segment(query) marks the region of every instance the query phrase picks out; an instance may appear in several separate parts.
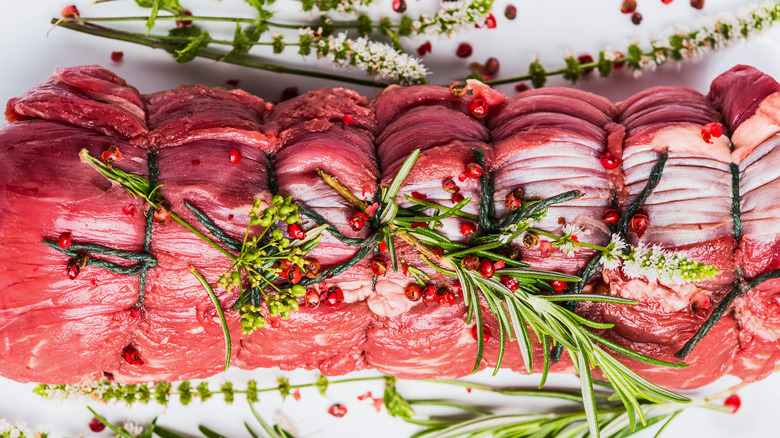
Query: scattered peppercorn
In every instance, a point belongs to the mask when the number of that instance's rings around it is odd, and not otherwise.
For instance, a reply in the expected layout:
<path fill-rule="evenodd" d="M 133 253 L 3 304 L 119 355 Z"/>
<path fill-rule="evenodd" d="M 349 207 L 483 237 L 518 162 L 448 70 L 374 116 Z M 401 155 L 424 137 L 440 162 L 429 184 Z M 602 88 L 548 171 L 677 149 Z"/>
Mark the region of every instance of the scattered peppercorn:
<path fill-rule="evenodd" d="M 589 64 L 593 63 L 594 61 L 593 57 L 589 54 L 583 54 L 578 57 L 578 61 L 580 65 Z M 583 75 L 587 75 L 591 73 L 595 68 L 596 67 L 591 66 L 583 69 Z"/>
<path fill-rule="evenodd" d="M 456 52 L 456 56 L 460 57 L 461 58 L 467 58 L 471 56 L 473 52 L 473 49 L 471 45 L 467 43 L 460 43 L 457 48 Z"/>
<path fill-rule="evenodd" d="M 524 191 L 520 188 L 517 188 L 511 192 L 507 194 L 505 201 L 505 206 L 507 210 L 514 211 L 522 206 L 522 199 L 524 195 Z"/>
<path fill-rule="evenodd" d="M 484 68 L 485 72 L 491 75 L 495 75 L 499 70 L 500 68 L 500 64 L 497 58 L 493 57 L 489 58 L 488 58 L 485 64 Z"/>
<path fill-rule="evenodd" d="M 731 409 L 731 413 L 733 414 L 737 412 L 740 408 L 741 406 L 741 400 L 740 398 L 737 394 L 733 394 L 726 398 L 724 402 L 724 406 L 728 407 Z"/>
<path fill-rule="evenodd" d="M 393 0 L 392 5 L 393 10 L 398 13 L 402 13 L 406 11 L 407 7 L 405 0 Z"/>
<path fill-rule="evenodd" d="M 631 20 L 633 24 L 638 25 L 642 22 L 643 17 L 641 13 L 637 12 L 634 12 L 631 17 Z"/>
<path fill-rule="evenodd" d="M 426 285 L 428 286 L 423 287 L 421 291 L 423 303 L 434 303 L 438 302 L 438 297 L 435 286 L 431 285 Z"/>
<path fill-rule="evenodd" d="M 61 16 L 64 18 L 76 18 L 80 17 L 80 13 L 76 6 L 75 5 L 71 5 L 63 8 L 61 12 Z"/>
<path fill-rule="evenodd" d="M 504 14 L 506 18 L 510 20 L 514 20 L 516 18 L 517 12 L 517 8 L 511 4 L 506 6 Z"/>
<path fill-rule="evenodd" d="M 704 8 L 705 4 L 705 0 L 690 0 L 690 5 L 694 8 L 698 10 L 700 10 Z"/>
<path fill-rule="evenodd" d="M 230 161 L 232 164 L 236 164 L 240 163 L 242 157 L 239 151 L 235 150 L 230 150 L 229 154 L 230 156 Z"/>
<path fill-rule="evenodd" d="M 288 233 L 291 237 L 295 239 L 302 240 L 306 238 L 306 234 L 303 230 L 300 224 L 296 223 L 288 224 L 288 230 L 287 228 Z"/>
<path fill-rule="evenodd" d="M 472 116 L 476 118 L 484 118 L 488 113 L 489 106 L 485 100 L 481 98 L 475 98 L 469 103 L 468 108 Z"/>
<path fill-rule="evenodd" d="M 566 282 L 558 280 L 554 280 L 552 281 L 551 282 L 551 286 L 555 292 L 561 292 L 565 289 L 566 285 Z"/>
<path fill-rule="evenodd" d="M 637 8 L 637 4 L 636 0 L 624 0 L 622 3 L 621 8 L 621 12 L 625 14 L 629 14 L 633 13 L 636 9 Z"/>
<path fill-rule="evenodd" d="M 464 221 L 461 225 L 460 227 L 460 231 L 463 236 L 467 238 L 472 236 L 476 231 L 476 224 L 472 222 L 468 221 Z"/>
<path fill-rule="evenodd" d="M 374 275 L 379 276 L 384 276 L 387 271 L 387 263 L 384 258 L 380 257 L 375 257 L 371 263 L 371 268 Z"/>
<path fill-rule="evenodd" d="M 617 167 L 621 164 L 621 159 L 617 157 L 613 154 L 607 150 L 600 158 L 600 164 L 606 169 L 613 169 Z"/>
<path fill-rule="evenodd" d="M 153 217 L 156 222 L 161 223 L 165 223 L 171 216 L 172 208 L 170 203 L 166 200 L 162 200 L 158 202 L 158 207 L 153 210 Z"/>
<path fill-rule="evenodd" d="M 422 297 L 422 288 L 417 284 L 410 284 L 405 287 L 405 295 L 408 300 L 415 302 L 419 301 Z"/>
<path fill-rule="evenodd" d="M 89 427 L 92 432 L 98 433 L 103 431 L 106 427 L 99 419 L 95 418 L 94 418 L 89 422 Z"/>
<path fill-rule="evenodd" d="M 485 24 L 486 28 L 491 29 L 493 29 L 497 27 L 497 23 L 495 17 L 492 13 L 489 13 L 487 18 L 486 19 Z"/>
<path fill-rule="evenodd" d="M 344 417 L 347 413 L 347 408 L 343 405 L 339 404 L 335 404 L 328 409 L 328 413 L 333 416 L 339 418 Z"/>
<path fill-rule="evenodd" d="M 442 186 L 443 190 L 450 193 L 457 193 L 461 190 L 460 189 L 451 177 L 450 177 L 443 179 Z"/>
<path fill-rule="evenodd" d="M 421 45 L 417 48 L 417 52 L 420 57 L 424 56 L 427 54 L 432 52 L 432 46 L 430 42 L 431 41 L 427 41 Z"/>
<path fill-rule="evenodd" d="M 602 220 L 606 223 L 611 224 L 615 224 L 619 221 L 620 217 L 620 215 L 618 211 L 614 209 L 609 209 L 604 212 L 602 216 Z"/>
<path fill-rule="evenodd" d="M 240 80 L 238 79 L 230 79 L 226 80 L 226 82 L 227 85 L 233 87 L 238 87 L 239 83 L 240 85 Z"/>
<path fill-rule="evenodd" d="M 341 303 L 344 299 L 343 290 L 339 287 L 333 286 L 328 289 L 326 297 L 326 301 L 331 305 L 336 305 Z"/>
<path fill-rule="evenodd" d="M 365 223 L 369 218 L 367 214 L 363 212 L 358 212 L 348 217 L 348 221 L 351 227 L 355 231 L 359 231 L 364 227 Z"/>
<path fill-rule="evenodd" d="M 482 324 L 482 333 L 484 342 L 488 342 L 491 337 L 491 333 L 489 329 L 486 325 Z M 476 342 L 478 340 L 477 327 L 476 325 L 471 328 L 472 336 Z"/>
<path fill-rule="evenodd" d="M 118 63 L 122 62 L 123 58 L 123 54 L 124 55 L 122 51 L 112 51 L 111 55 L 110 57 L 113 62 Z"/>
<path fill-rule="evenodd" d="M 122 354 L 123 359 L 128 363 L 132 365 L 144 365 L 144 361 L 141 356 L 139 351 L 132 345 L 128 345 L 124 350 Z"/>
<path fill-rule="evenodd" d="M 180 20 L 176 19 L 175 22 L 176 27 L 185 27 L 189 26 L 193 24 L 193 20 Z M 181 15 L 188 16 L 193 16 L 192 12 L 186 9 L 184 9 L 181 14 Z"/>
<path fill-rule="evenodd" d="M 318 307 L 320 303 L 320 297 L 318 292 L 314 288 L 309 288 L 306 293 L 305 302 L 307 306 L 313 309 Z"/>
<path fill-rule="evenodd" d="M 67 232 L 62 234 L 61 235 L 58 240 L 58 244 L 60 248 L 65 249 L 69 248 L 72 244 L 71 237 L 71 233 Z"/>
<path fill-rule="evenodd" d="M 465 173 L 468 178 L 480 178 L 483 174 L 483 169 L 478 163 L 471 162 L 466 165 L 466 169 L 464 173 Z"/>

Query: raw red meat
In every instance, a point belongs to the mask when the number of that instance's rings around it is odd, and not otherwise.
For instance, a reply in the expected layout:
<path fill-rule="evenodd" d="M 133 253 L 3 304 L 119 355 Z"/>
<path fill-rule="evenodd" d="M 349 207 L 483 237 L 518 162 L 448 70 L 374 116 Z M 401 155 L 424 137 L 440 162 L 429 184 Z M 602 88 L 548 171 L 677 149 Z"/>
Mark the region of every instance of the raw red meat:
<path fill-rule="evenodd" d="M 40 243 L 70 232 L 74 243 L 91 243 L 128 251 L 143 252 L 147 221 L 142 203 L 77 160 L 82 146 L 96 156 L 113 145 L 124 154 L 117 167 L 149 178 L 151 156 L 159 167 L 160 192 L 182 218 L 203 232 L 208 232 L 183 205 L 186 200 L 205 213 L 232 238 L 242 240 L 253 199 L 271 200 L 270 169 L 276 174 L 277 190 L 316 211 L 348 237 L 367 237 L 371 230 L 352 231 L 346 218 L 356 210 L 315 175 L 322 168 L 371 204 L 379 187 L 387 187 L 408 155 L 415 149 L 423 151 L 395 201 L 410 207 L 406 195 L 451 206 L 455 194 L 472 199 L 463 211 L 477 213 L 480 187 L 473 149 L 484 151 L 485 171 L 495 184 L 495 210 L 503 216 L 507 193 L 522 187 L 525 199 L 547 197 L 576 188 L 585 196 L 551 208 L 538 227 L 556 233 L 565 225 L 584 227 L 587 241 L 605 245 L 612 233 L 601 217 L 608 207 L 624 211 L 643 187 L 661 151 L 670 153 L 661 181 L 643 206 L 650 223 L 642 236 L 632 235 L 631 242 L 687 251 L 693 258 L 717 266 L 723 273 L 711 280 L 679 286 L 622 277 L 618 271 L 604 271 L 587 289 L 603 281 L 612 293 L 638 299 L 638 306 L 580 303 L 577 313 L 616 325 L 600 334 L 616 343 L 668 361 L 704 322 L 708 309 L 692 308 L 691 302 L 705 296 L 714 306 L 727 294 L 740 266 L 748 280 L 780 266 L 780 218 L 777 199 L 780 84 L 754 69 L 740 65 L 715 80 L 708 99 L 691 90 L 668 86 L 642 92 L 617 106 L 598 96 L 571 89 L 530 90 L 506 101 L 491 89 L 470 81 L 473 96 L 456 97 L 442 86 L 390 87 L 372 102 L 354 91 L 338 88 L 317 90 L 273 106 L 243 92 L 190 86 L 143 96 L 112 73 L 96 66 L 59 69 L 49 82 L 8 103 L 6 117 L 12 123 L 0 130 L 0 287 L 0 374 L 17 380 L 68 383 L 94 379 L 105 372 L 124 382 L 205 377 L 220 372 L 224 358 L 222 334 L 215 308 L 188 268 L 195 267 L 214 285 L 231 264 L 230 260 L 171 220 L 153 224 L 150 252 L 160 265 L 146 272 L 143 292 L 138 276 L 125 276 L 87 265 L 73 281 L 66 275 L 67 256 Z M 233 338 L 233 364 L 242 367 L 318 368 L 328 375 L 372 367 L 402 377 L 456 377 L 472 371 L 476 345 L 460 296 L 449 304 L 410 302 L 403 291 L 414 279 L 391 269 L 372 286 L 370 254 L 356 266 L 314 287 L 340 286 L 347 302 L 302 309 L 286 320 L 274 318 L 250 335 L 241 335 L 238 312 L 230 310 L 239 292 L 216 289 Z M 772 279 L 743 295 L 689 356 L 686 370 L 653 367 L 624 359 L 634 369 L 654 382 L 674 388 L 696 388 L 728 373 L 750 380 L 764 377 L 779 359 L 778 281 Z M 548 259 L 538 247 L 522 250 L 525 261 L 535 267 L 577 273 L 594 253 L 580 250 L 569 258 L 556 247 Z M 347 260 L 358 251 L 328 234 L 312 254 L 325 268 Z M 431 275 L 430 285 L 446 288 L 450 282 L 427 267 L 409 245 L 397 240 L 398 255 L 407 264 Z M 742 237 L 732 237 L 732 162 L 738 168 Z M 499 326 L 488 314 L 484 326 L 491 333 L 480 368 L 496 364 Z M 467 242 L 473 237 L 460 229 L 467 219 L 444 219 L 442 231 L 453 240 Z M 502 366 L 524 370 L 519 348 L 509 344 Z M 468 105 L 476 96 L 488 102 L 487 118 L 471 116 Z M 724 119 L 723 136 L 704 138 L 702 129 Z M 574 371 L 565 354 L 552 371 Z M 541 346 L 536 344 L 534 370 L 541 369 Z M 127 267 L 133 262 L 105 255 L 105 259 Z"/>

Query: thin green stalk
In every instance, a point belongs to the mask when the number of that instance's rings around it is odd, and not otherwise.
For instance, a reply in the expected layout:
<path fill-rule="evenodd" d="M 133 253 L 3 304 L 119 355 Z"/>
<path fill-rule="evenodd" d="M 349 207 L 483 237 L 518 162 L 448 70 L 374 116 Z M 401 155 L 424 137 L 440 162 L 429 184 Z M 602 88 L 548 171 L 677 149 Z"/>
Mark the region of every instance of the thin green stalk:
<path fill-rule="evenodd" d="M 219 300 L 214 291 L 205 278 L 192 266 L 189 271 L 197 278 L 208 294 L 217 311 L 220 320 L 220 324 L 222 328 L 226 346 L 225 347 L 226 353 L 224 371 L 228 370 L 231 361 L 232 345 L 231 338 L 227 322 Z"/>
<path fill-rule="evenodd" d="M 269 63 L 262 59 L 250 55 L 225 57 L 225 53 L 219 53 L 203 48 L 196 56 L 208 59 L 279 73 L 284 73 L 350 83 L 354 84 L 380 88 L 384 88 L 388 84 L 369 80 L 331 74 L 315 71 L 292 68 Z M 138 36 L 131 33 L 87 23 L 61 22 L 58 26 L 79 32 L 111 39 L 133 43 L 157 49 L 163 49 L 170 52 L 182 48 L 178 45 L 173 45 L 161 40 Z M 59 20 L 53 18 L 51 23 L 57 25 Z"/>
<path fill-rule="evenodd" d="M 528 228 L 527 231 L 543 236 L 547 237 L 557 242 L 561 240 L 561 236 L 556 235 L 539 229 L 533 228 Z M 591 244 L 584 242 L 572 242 L 576 245 L 593 249 L 601 252 L 605 250 L 605 248 L 600 246 Z"/>

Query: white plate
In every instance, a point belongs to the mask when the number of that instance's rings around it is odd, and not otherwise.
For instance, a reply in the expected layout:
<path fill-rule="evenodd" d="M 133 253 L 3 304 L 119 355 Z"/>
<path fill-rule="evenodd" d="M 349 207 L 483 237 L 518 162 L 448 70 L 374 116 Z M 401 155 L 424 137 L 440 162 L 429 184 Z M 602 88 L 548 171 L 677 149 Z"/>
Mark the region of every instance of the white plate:
<path fill-rule="evenodd" d="M 433 51 L 423 61 L 436 72 L 432 82 L 446 83 L 465 72 L 469 62 L 483 62 L 492 55 L 501 61 L 501 77 L 524 72 L 532 57 L 539 56 L 544 65 L 559 65 L 562 53 L 596 53 L 606 45 L 620 51 L 631 40 L 647 41 L 648 37 L 676 25 L 688 28 L 698 20 L 751 3 L 737 0 L 708 0 L 704 11 L 695 11 L 683 0 L 665 6 L 656 0 L 639 2 L 644 21 L 639 27 L 619 12 L 619 1 L 537 0 L 514 1 L 519 17 L 511 22 L 502 17 L 506 0 L 498 0 L 494 8 L 499 28 L 454 36 L 452 40 L 432 39 Z M 47 36 L 50 21 L 67 3 L 57 0 L 5 3 L 0 14 L 1 56 L 0 103 L 46 80 L 56 67 L 96 63 L 112 69 L 144 93 L 197 82 L 212 86 L 224 86 L 227 79 L 240 79 L 240 87 L 269 100 L 277 100 L 283 88 L 296 84 L 302 91 L 329 84 L 320 80 L 262 72 L 201 60 L 178 66 L 165 52 L 87 36 L 56 28 Z M 381 382 L 334 386 L 324 398 L 313 389 L 301 390 L 302 400 L 282 400 L 276 393 L 262 396 L 259 410 L 270 421 L 283 416 L 291 421 L 302 437 L 358 436 L 393 437 L 409 436 L 416 428 L 376 411 L 368 401 L 357 401 L 357 396 L 371 390 L 375 396 L 382 393 Z M 619 101 L 644 88 L 661 84 L 684 85 L 706 93 L 711 78 L 737 63 L 751 64 L 780 79 L 780 30 L 775 29 L 751 42 L 705 58 L 700 62 L 667 67 L 636 79 L 624 71 L 607 80 L 592 77 L 577 86 Z M 666 437 L 703 436 L 718 438 L 780 436 L 774 429 L 776 408 L 780 403 L 780 377 L 776 375 L 740 391 L 744 407 L 733 416 L 693 408 L 679 417 L 666 431 Z M 246 436 L 243 421 L 254 422 L 240 395 L 233 407 L 216 400 L 184 407 L 174 402 L 166 408 L 154 405 L 133 407 L 92 405 L 113 421 L 133 420 L 145 424 L 158 415 L 160 424 L 198 436 L 197 425 L 202 424 L 230 436 Z M 33 386 L 0 379 L 0 418 L 50 427 L 55 436 L 93 436 L 87 426 L 92 417 L 85 407 L 86 401 L 46 402 L 31 393 Z M 402 393 L 412 398 L 457 397 L 486 404 L 509 404 L 517 410 L 540 409 L 539 401 L 490 397 L 430 384 L 404 382 L 398 385 Z M 283 374 L 275 370 L 233 371 L 211 378 L 216 383 L 229 379 L 239 384 L 253 377 L 262 387 L 273 386 L 278 375 L 290 377 L 294 383 L 312 382 L 316 373 L 301 371 Z M 249 8 L 238 1 L 183 2 L 197 14 L 249 13 Z M 84 15 L 137 15 L 140 11 L 130 1 L 88 6 L 85 1 L 77 5 Z M 504 371 L 494 378 L 483 372 L 472 380 L 504 385 L 534 385 L 538 379 Z M 466 61 L 452 57 L 456 44 L 466 40 L 474 45 L 474 55 Z M 350 413 L 338 420 L 326 414 L 327 407 L 336 402 L 346 404 Z M 296 17 L 297 2 L 279 0 L 275 6 L 288 18 Z M 409 11 L 434 10 L 436 2 L 408 2 Z M 700 393 L 713 392 L 737 382 L 733 378 L 725 378 Z M 574 387 L 578 382 L 570 376 L 555 376 L 553 384 Z M 111 51 L 124 51 L 124 62 L 117 64 L 110 61 Z M 410 51 L 429 39 L 418 38 L 405 42 Z M 301 63 L 299 56 L 285 55 L 286 62 Z M 392 17 L 389 1 L 385 0 L 383 12 Z M 371 97 L 377 90 L 357 88 Z M 511 85 L 501 89 L 511 93 Z M 357 375 L 376 375 L 368 372 Z"/>

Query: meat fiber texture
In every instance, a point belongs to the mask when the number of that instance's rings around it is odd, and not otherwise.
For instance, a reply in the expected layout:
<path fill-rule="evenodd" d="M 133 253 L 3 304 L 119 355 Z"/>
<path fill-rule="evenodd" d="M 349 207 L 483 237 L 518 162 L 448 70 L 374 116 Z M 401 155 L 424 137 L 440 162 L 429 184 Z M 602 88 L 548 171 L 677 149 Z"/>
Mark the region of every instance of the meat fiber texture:
<path fill-rule="evenodd" d="M 651 221 L 643 236 L 630 235 L 633 243 L 686 251 L 694 258 L 717 266 L 723 273 L 711 280 L 679 286 L 646 279 L 627 279 L 617 270 L 595 275 L 587 290 L 602 282 L 611 293 L 640 301 L 635 307 L 581 302 L 576 312 L 616 326 L 599 334 L 636 351 L 669 361 L 709 316 L 694 312 L 691 304 L 708 298 L 715 307 L 731 287 L 738 266 L 749 279 L 780 266 L 776 192 L 780 183 L 778 141 L 777 82 L 757 70 L 740 66 L 717 79 L 708 98 L 679 86 L 654 88 L 616 105 L 601 97 L 574 89 L 529 90 L 506 100 L 478 83 L 469 84 L 474 94 L 490 100 L 490 116 L 480 120 L 469 113 L 470 96 L 457 97 L 441 86 L 388 87 L 373 102 L 349 89 L 325 87 L 274 106 L 246 93 L 192 85 L 144 96 L 100 66 L 59 69 L 48 82 L 9 102 L 5 115 L 11 123 L 0 131 L 0 288 L 0 374 L 15 380 L 66 383 L 88 381 L 107 373 L 123 383 L 213 376 L 224 364 L 223 336 L 215 308 L 189 269 L 196 268 L 213 286 L 231 265 L 228 258 L 174 222 L 153 223 L 150 251 L 160 265 L 146 273 L 143 292 L 138 276 L 123 276 L 88 265 L 74 281 L 66 277 L 67 256 L 39 243 L 70 232 L 74 241 L 142 253 L 147 225 L 144 204 L 79 161 L 77 152 L 85 146 L 95 157 L 110 146 L 118 146 L 125 157 L 116 166 L 149 178 L 151 156 L 157 162 L 159 191 L 184 220 L 207 232 L 184 205 L 187 200 L 234 238 L 243 239 L 253 199 L 271 200 L 270 171 L 275 175 L 276 192 L 308 206 L 349 237 L 366 238 L 371 230 L 352 231 L 346 218 L 357 211 L 316 175 L 318 169 L 328 172 L 370 204 L 381 187 L 388 187 L 408 155 L 417 148 L 422 152 L 395 201 L 406 207 L 414 205 L 406 196 L 452 206 L 453 190 L 443 182 L 451 178 L 462 196 L 472 199 L 463 211 L 478 214 L 479 179 L 461 176 L 481 149 L 495 187 L 494 205 L 498 216 L 507 213 L 504 203 L 507 193 L 522 187 L 526 199 L 538 199 L 577 189 L 584 196 L 550 208 L 547 217 L 534 226 L 557 234 L 565 224 L 583 229 L 586 241 L 606 245 L 612 233 L 601 214 L 613 206 L 623 213 L 647 183 L 648 174 L 662 152 L 670 155 L 661 179 L 643 206 Z M 369 368 L 408 378 L 457 377 L 471 373 L 477 348 L 460 297 L 450 306 L 409 302 L 403 289 L 414 280 L 400 269 L 371 281 L 370 255 L 350 269 L 313 287 L 339 286 L 345 291 L 345 303 L 300 309 L 288 319 L 270 318 L 268 326 L 242 336 L 239 315 L 231 310 L 239 292 L 216 288 L 233 340 L 232 364 L 244 368 L 270 367 L 318 369 L 329 376 Z M 765 376 L 780 358 L 779 280 L 771 280 L 741 296 L 692 353 L 684 370 L 654 367 L 621 358 L 651 381 L 673 388 L 697 388 L 729 372 L 749 381 Z M 525 249 L 518 240 L 524 260 L 534 267 L 577 274 L 594 255 L 581 249 L 569 257 L 555 247 L 548 255 L 537 248 Z M 350 260 L 358 251 L 327 234 L 311 255 L 325 268 Z M 409 245 L 395 241 L 401 264 L 424 270 L 437 287 L 448 288 L 449 281 L 432 271 Z M 732 217 L 732 163 L 738 167 L 742 239 Z M 462 217 L 443 220 L 439 230 L 455 241 L 466 242 L 471 238 L 461 233 Z M 525 370 L 518 345 L 509 342 L 502 366 Z M 481 367 L 494 366 L 499 352 L 495 335 L 487 341 Z M 702 126 L 723 121 L 725 135 L 705 142 Z M 623 160 L 618 168 L 604 169 L 599 160 L 607 152 Z M 574 372 L 567 354 L 551 368 L 555 372 Z M 138 351 L 143 363 L 130 363 L 122 357 L 129 346 Z M 485 324 L 494 335 L 500 329 L 485 306 Z M 534 371 L 540 371 L 542 347 L 535 344 Z M 121 265 L 129 261 L 104 257 Z"/>

